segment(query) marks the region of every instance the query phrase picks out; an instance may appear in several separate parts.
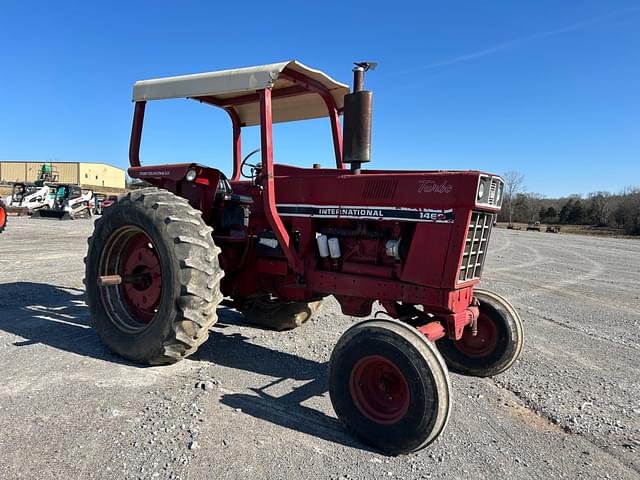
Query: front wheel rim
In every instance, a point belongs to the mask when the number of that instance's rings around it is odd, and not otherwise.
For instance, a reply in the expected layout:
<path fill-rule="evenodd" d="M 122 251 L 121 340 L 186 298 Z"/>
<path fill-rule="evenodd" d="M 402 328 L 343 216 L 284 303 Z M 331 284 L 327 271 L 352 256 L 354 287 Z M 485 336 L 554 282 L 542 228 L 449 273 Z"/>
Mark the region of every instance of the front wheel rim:
<path fill-rule="evenodd" d="M 365 417 L 377 423 L 385 425 L 395 424 L 405 416 L 410 406 L 410 395 L 408 383 L 404 375 L 395 363 L 384 357 L 377 355 L 362 357 L 352 369 L 349 382 L 349 388 L 351 396 L 356 406 Z"/>
<path fill-rule="evenodd" d="M 120 285 L 99 287 L 100 298 L 110 320 L 121 331 L 128 334 L 137 334 L 149 327 L 156 318 L 162 298 L 162 268 L 158 251 L 150 237 L 144 230 L 135 226 L 127 226 L 114 231 L 106 241 L 101 254 L 98 276 L 119 275 L 124 279 Z"/>
<path fill-rule="evenodd" d="M 498 341 L 498 331 L 495 320 L 484 312 L 480 312 L 477 322 L 477 335 L 473 336 L 469 329 L 465 329 L 463 336 L 456 342 L 456 346 L 460 352 L 470 357 L 483 357 L 489 355 L 495 351 Z"/>

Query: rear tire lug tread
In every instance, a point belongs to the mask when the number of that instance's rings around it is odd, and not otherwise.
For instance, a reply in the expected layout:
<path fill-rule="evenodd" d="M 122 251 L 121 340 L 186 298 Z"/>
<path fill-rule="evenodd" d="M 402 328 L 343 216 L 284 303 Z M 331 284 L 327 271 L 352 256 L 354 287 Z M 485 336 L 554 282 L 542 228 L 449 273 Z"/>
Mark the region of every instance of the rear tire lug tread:
<path fill-rule="evenodd" d="M 183 243 L 200 246 L 200 247 L 204 248 L 208 248 L 208 246 L 206 242 L 195 237 L 191 237 L 182 235 L 178 235 L 180 236 L 175 237 L 174 242 L 178 244 Z"/>
<path fill-rule="evenodd" d="M 173 223 L 179 223 L 188 225 L 192 225 L 199 226 L 199 222 L 195 219 L 188 219 L 183 217 L 175 216 L 168 216 L 164 222 L 168 224 Z"/>
<path fill-rule="evenodd" d="M 214 275 L 216 269 L 212 265 L 208 265 L 204 263 L 199 260 L 193 259 L 180 260 L 181 268 L 187 268 L 201 272 L 208 275 Z"/>

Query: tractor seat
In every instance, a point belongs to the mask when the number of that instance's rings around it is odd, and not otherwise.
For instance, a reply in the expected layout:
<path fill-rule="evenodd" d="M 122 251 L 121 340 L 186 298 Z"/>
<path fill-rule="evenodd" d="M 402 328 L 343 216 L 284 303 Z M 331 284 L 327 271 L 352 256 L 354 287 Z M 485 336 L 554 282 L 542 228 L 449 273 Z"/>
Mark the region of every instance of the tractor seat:
<path fill-rule="evenodd" d="M 225 173 L 220 172 L 220 177 L 217 188 L 215 196 L 215 200 L 224 200 L 228 202 L 235 202 L 241 204 L 252 204 L 253 200 L 250 196 L 237 194 L 233 193 L 232 187 L 228 179 L 224 174 Z"/>

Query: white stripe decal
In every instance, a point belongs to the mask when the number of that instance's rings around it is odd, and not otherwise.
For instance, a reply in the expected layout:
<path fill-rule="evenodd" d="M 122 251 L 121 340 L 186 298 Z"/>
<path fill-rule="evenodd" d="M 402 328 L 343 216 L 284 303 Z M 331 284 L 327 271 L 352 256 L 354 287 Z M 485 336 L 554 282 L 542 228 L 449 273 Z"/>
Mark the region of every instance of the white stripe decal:
<path fill-rule="evenodd" d="M 387 207 L 353 206 L 298 204 L 277 204 L 278 213 L 282 216 L 309 217 L 320 218 L 344 218 L 378 220 L 398 220 L 416 222 L 443 223 L 453 223 L 454 220 L 453 209 L 418 209 L 402 207 Z"/>

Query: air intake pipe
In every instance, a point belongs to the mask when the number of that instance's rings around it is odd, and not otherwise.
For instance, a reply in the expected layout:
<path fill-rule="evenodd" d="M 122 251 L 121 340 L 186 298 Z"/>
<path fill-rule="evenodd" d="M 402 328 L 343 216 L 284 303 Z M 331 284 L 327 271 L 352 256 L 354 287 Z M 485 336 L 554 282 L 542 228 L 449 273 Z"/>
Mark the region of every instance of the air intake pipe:
<path fill-rule="evenodd" d="M 350 164 L 352 173 L 360 174 L 361 164 L 371 161 L 371 136 L 372 114 L 372 92 L 364 90 L 364 72 L 375 69 L 378 64 L 371 62 L 355 63 L 354 72 L 353 92 L 344 96 L 343 161 Z"/>

